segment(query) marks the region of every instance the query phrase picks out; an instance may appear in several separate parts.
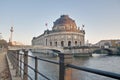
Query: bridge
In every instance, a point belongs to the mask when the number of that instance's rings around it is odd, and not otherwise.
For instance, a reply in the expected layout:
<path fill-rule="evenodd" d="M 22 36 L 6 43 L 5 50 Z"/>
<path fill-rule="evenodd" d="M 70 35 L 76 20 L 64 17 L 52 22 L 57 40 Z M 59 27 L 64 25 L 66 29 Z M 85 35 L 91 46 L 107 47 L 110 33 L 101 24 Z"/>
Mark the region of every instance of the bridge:
<path fill-rule="evenodd" d="M 82 55 L 80 54 L 87 55 L 85 54 L 90 55 L 93 53 L 98 53 L 96 52 L 101 51 L 105 52 L 106 50 L 106 54 L 116 54 L 117 50 L 118 49 L 113 47 L 107 48 L 102 48 L 94 46 L 80 46 L 66 47 L 61 48 L 63 47 L 56 47 L 48 46 L 50 47 L 45 46 L 35 45 L 36 46 L 28 45 L 16 45 L 14 46 L 8 46 L 8 49 L 11 50 L 18 50 L 22 49 L 31 50 L 33 52 L 37 52 L 50 53 L 50 54 L 56 52 L 66 53 L 70 53 L 76 55 Z"/>
<path fill-rule="evenodd" d="M 108 55 L 116 54 L 114 52 L 116 51 L 113 51 L 113 50 L 109 48 L 110 49 L 106 48 L 99 48 L 101 49 L 97 49 L 92 52 L 95 53 L 99 53 L 110 54 Z"/>
<path fill-rule="evenodd" d="M 38 52 L 50 54 L 53 54 L 58 55 L 54 52 L 59 52 L 64 53 L 64 51 L 62 47 L 53 47 L 49 46 L 51 47 L 46 46 L 34 45 L 36 46 L 28 45 L 15 45 L 13 46 L 8 46 L 8 50 L 23 50 L 21 49 L 31 50 L 33 52 Z"/>
<path fill-rule="evenodd" d="M 85 54 L 85 53 L 88 54 L 97 53 L 101 53 L 99 52 L 111 55 L 113 54 L 117 54 L 118 50 L 116 47 L 102 48 L 95 46 L 74 46 L 72 47 L 64 47 L 64 50 L 65 52 L 68 51 L 76 55 Z"/>
<path fill-rule="evenodd" d="M 111 48 L 99 48 L 94 50 L 93 53 L 102 53 L 106 54 L 111 55 L 117 54 L 118 50 L 118 49 L 114 47 L 109 47 Z"/>

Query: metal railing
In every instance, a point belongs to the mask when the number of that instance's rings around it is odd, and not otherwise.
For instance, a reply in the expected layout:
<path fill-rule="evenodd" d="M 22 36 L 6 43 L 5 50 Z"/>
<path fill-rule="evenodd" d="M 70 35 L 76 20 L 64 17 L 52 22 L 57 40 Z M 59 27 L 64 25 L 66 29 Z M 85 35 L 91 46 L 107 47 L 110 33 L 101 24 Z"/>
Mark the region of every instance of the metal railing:
<path fill-rule="evenodd" d="M 71 64 L 70 63 L 71 54 L 67 54 L 59 53 L 59 62 L 58 62 L 51 60 L 44 59 L 34 56 L 32 56 L 28 55 L 28 51 L 23 50 L 24 53 L 23 54 L 18 52 L 21 50 L 14 51 L 10 51 L 9 49 L 8 54 L 8 56 L 10 60 L 13 65 L 13 69 L 16 69 L 16 76 L 20 76 L 23 80 L 28 80 L 29 77 L 30 80 L 38 80 L 38 75 L 40 75 L 46 79 L 47 80 L 53 80 L 51 79 L 47 76 L 38 71 L 38 60 L 44 61 L 50 63 L 54 64 L 59 65 L 59 80 L 65 80 L 66 68 L 70 68 L 80 70 L 87 72 L 93 73 L 96 74 L 103 76 L 105 76 L 111 78 L 120 80 L 120 74 L 110 72 L 106 71 L 105 71 L 94 69 L 83 67 L 78 66 Z M 34 68 L 28 64 L 28 57 L 32 58 L 36 61 L 35 62 Z M 28 68 L 29 68 L 34 71 L 35 75 L 34 79 L 28 74 Z"/>

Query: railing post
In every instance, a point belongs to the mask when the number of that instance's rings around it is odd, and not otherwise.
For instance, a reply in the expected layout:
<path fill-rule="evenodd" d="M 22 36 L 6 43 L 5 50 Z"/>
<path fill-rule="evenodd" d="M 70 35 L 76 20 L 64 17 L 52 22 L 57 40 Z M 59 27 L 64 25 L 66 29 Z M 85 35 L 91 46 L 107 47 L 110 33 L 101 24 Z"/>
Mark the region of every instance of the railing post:
<path fill-rule="evenodd" d="M 58 62 L 60 62 L 59 67 L 60 65 L 59 70 L 59 80 L 72 80 L 72 76 L 71 78 L 72 74 L 72 70 L 70 68 L 66 68 L 66 65 L 70 63 L 72 63 L 72 56 L 73 55 L 69 54 L 60 53 L 59 56 L 60 60 L 59 58 L 60 61 Z"/>
<path fill-rule="evenodd" d="M 28 65 L 27 67 L 28 63 L 28 51 L 24 50 L 24 71 L 23 80 L 28 80 Z"/>
<path fill-rule="evenodd" d="M 20 76 L 22 76 L 22 61 L 21 63 L 22 59 L 22 55 L 20 55 L 20 71 L 19 69 L 20 73 Z"/>
<path fill-rule="evenodd" d="M 37 75 L 38 67 L 38 60 L 36 56 L 35 58 L 35 80 L 38 80 L 38 73 Z"/>
<path fill-rule="evenodd" d="M 64 54 L 61 54 L 60 52 L 59 57 L 59 63 L 60 61 L 59 68 L 59 80 L 64 80 L 65 71 L 64 58 Z"/>
<path fill-rule="evenodd" d="M 65 69 L 65 78 L 64 76 L 65 80 L 72 80 L 72 69 L 67 67 L 66 66 L 67 64 L 71 64 L 72 62 L 72 54 L 64 54 L 64 62 L 66 68 Z"/>
<path fill-rule="evenodd" d="M 16 56 L 16 52 L 14 50 L 13 52 L 12 55 L 13 53 L 12 57 L 13 61 L 12 59 L 13 67 L 14 70 L 16 67 L 16 59 L 15 61 Z"/>
<path fill-rule="evenodd" d="M 8 52 L 8 56 L 10 60 L 12 65 L 13 65 L 12 61 L 12 57 L 11 52 L 13 51 L 9 50 Z"/>
<path fill-rule="evenodd" d="M 18 49 L 16 55 L 17 60 L 16 63 L 17 61 L 16 66 L 16 76 L 19 76 L 19 51 Z"/>

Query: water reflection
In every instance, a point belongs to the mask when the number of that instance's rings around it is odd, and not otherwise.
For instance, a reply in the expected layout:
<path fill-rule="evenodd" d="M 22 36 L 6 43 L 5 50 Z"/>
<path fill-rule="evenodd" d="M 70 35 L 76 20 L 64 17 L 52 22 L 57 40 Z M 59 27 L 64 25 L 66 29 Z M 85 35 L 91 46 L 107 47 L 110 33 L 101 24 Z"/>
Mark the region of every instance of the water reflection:
<path fill-rule="evenodd" d="M 120 57 L 116 56 L 105 56 L 103 57 L 83 57 L 73 58 L 72 60 L 72 64 L 74 64 L 78 66 L 80 66 L 92 68 L 98 69 L 102 70 L 109 71 L 117 73 L 120 73 L 120 66 L 118 65 L 120 62 Z M 52 80 L 58 80 L 59 76 L 59 66 L 55 64 L 50 63 L 42 61 L 39 61 L 38 64 L 38 70 L 45 75 L 46 75 Z M 115 80 L 107 77 L 101 76 L 94 74 L 78 70 L 72 69 L 68 71 L 69 73 L 72 72 L 72 76 L 71 74 L 72 79 L 70 80 Z M 35 59 L 30 59 L 29 57 L 29 64 L 32 66 L 34 66 L 35 61 L 33 60 Z M 32 77 L 34 80 L 34 71 L 29 70 L 29 73 Z M 40 56 L 38 57 L 42 56 L 38 53 L 30 53 L 30 55 L 36 56 Z M 45 58 L 53 60 L 58 61 L 58 58 L 45 57 Z M 39 75 L 39 80 L 46 80 L 46 79 L 40 76 Z M 69 77 L 70 79 L 70 76 Z"/>

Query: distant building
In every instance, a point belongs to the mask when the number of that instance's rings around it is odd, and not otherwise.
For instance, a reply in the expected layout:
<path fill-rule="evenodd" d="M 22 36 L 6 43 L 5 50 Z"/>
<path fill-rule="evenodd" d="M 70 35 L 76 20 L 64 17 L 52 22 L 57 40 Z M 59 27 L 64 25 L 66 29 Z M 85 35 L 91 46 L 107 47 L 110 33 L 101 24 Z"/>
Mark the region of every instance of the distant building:
<path fill-rule="evenodd" d="M 12 41 L 11 44 L 14 45 L 25 45 L 23 43 L 15 41 Z"/>
<path fill-rule="evenodd" d="M 2 51 L 8 48 L 8 45 L 6 41 L 2 39 L 0 41 L 0 51 Z"/>
<path fill-rule="evenodd" d="M 0 41 L 2 39 L 2 35 L 1 34 L 3 33 L 0 33 Z"/>
<path fill-rule="evenodd" d="M 40 45 L 45 46 L 64 47 L 76 46 L 80 46 L 84 45 L 85 41 L 84 38 L 85 40 L 84 35 L 85 37 L 85 32 L 82 27 L 82 29 L 81 29 L 78 27 L 77 26 L 74 20 L 73 20 L 67 15 L 62 15 L 60 18 L 55 21 L 53 26 L 52 29 L 53 30 L 48 30 L 48 29 L 44 31 L 45 32 L 37 37 L 34 37 L 32 40 L 32 45 Z M 84 28 L 84 25 L 83 26 Z"/>
<path fill-rule="evenodd" d="M 116 47 L 120 46 L 120 40 L 103 40 L 99 41 L 96 45 L 96 46 L 103 47 Z"/>

